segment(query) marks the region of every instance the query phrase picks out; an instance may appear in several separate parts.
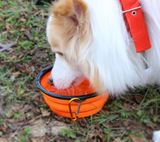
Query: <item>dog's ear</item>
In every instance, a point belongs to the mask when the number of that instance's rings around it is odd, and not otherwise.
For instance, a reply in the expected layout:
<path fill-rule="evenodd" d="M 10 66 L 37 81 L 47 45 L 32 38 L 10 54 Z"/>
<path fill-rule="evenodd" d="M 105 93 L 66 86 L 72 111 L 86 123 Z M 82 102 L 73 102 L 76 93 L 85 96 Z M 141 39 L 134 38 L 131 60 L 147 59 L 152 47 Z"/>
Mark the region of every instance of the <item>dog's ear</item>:
<path fill-rule="evenodd" d="M 66 22 L 70 24 L 70 26 L 72 25 L 76 26 L 80 25 L 81 22 L 82 24 L 85 19 L 86 12 L 87 8 L 87 5 L 81 0 L 57 0 L 59 1 L 55 2 L 51 9 L 51 11 L 56 19 L 61 20 L 64 22 L 64 19 L 66 24 Z"/>

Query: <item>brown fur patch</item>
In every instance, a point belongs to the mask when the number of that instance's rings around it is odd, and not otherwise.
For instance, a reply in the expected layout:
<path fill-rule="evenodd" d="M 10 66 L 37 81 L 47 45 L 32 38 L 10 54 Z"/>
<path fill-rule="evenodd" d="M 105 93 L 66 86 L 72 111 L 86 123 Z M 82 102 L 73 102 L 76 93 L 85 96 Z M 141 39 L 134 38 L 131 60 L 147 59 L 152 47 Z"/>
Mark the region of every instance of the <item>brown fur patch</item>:
<path fill-rule="evenodd" d="M 80 57 L 79 57 L 86 44 L 91 40 L 92 35 L 90 22 L 89 17 L 89 15 L 87 11 L 87 5 L 81 0 L 60 0 L 54 4 L 51 9 L 52 15 L 53 13 L 53 18 L 51 22 L 49 22 L 48 29 L 49 36 L 48 37 L 49 42 L 53 48 L 58 48 L 59 51 L 64 53 L 68 56 L 67 59 L 69 65 L 75 65 L 75 67 L 77 63 Z M 101 81 L 100 76 L 98 69 L 96 69 L 96 65 L 93 71 L 90 65 L 86 60 L 83 65 L 79 65 L 79 67 L 84 74 L 89 77 L 90 80 L 92 84 L 97 90 L 97 92 L 101 94 L 102 93 L 104 92 L 104 85 Z M 83 15 L 79 24 L 79 25 L 74 24 L 71 22 L 74 22 L 69 20 L 72 20 L 67 18 L 70 16 L 74 16 L 73 5 L 74 7 L 74 2 L 78 2 L 80 5 L 82 9 L 82 15 Z M 73 62 L 72 63 L 72 64 L 69 63 Z"/>
<path fill-rule="evenodd" d="M 60 0 L 56 2 L 55 2 L 53 6 L 51 7 L 51 11 L 55 16 L 59 16 L 59 15 L 63 16 L 67 16 L 71 13 L 73 5 L 73 0 Z"/>
<path fill-rule="evenodd" d="M 53 48 L 55 47 L 55 43 L 57 43 L 58 41 L 59 46 L 64 47 L 69 47 L 70 42 L 73 37 L 77 34 L 79 42 L 82 43 L 84 42 L 88 32 L 86 31 L 90 31 L 90 24 L 88 23 L 86 23 L 86 18 L 88 22 L 88 19 L 90 18 L 86 17 L 87 5 L 81 0 L 60 0 L 56 2 L 55 2 L 53 6 L 51 8 L 51 15 L 53 12 L 53 19 L 51 22 L 50 21 L 48 26 L 49 28 L 49 34 L 48 38 L 49 42 Z M 81 7 L 83 17 L 82 15 L 82 17 L 79 25 L 76 25 L 76 21 L 75 24 L 70 17 L 73 16 L 74 18 L 74 9 L 73 11 L 74 2 L 78 2 Z M 57 39 L 57 37 L 61 38 L 62 39 Z M 53 34 L 54 32 L 54 36 Z"/>
<path fill-rule="evenodd" d="M 56 2 L 55 2 L 53 6 L 51 6 L 51 11 L 50 9 L 51 13 L 52 13 L 56 16 L 58 17 L 59 16 L 71 16 L 73 13 L 73 8 L 74 2 L 76 2 L 80 4 L 82 10 L 83 16 L 84 19 L 86 15 L 85 14 L 87 10 L 87 5 L 81 0 L 60 0 Z"/>

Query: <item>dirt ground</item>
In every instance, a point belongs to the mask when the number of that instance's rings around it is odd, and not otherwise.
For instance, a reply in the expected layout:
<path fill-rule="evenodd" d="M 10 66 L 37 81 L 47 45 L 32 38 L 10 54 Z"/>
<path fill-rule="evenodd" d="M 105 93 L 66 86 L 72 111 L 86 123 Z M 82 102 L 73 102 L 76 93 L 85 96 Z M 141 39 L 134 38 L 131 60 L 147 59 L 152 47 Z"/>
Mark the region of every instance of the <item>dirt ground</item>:
<path fill-rule="evenodd" d="M 52 112 L 45 102 L 43 97 L 36 85 L 35 80 L 37 75 L 41 70 L 49 65 L 53 64 L 55 58 L 46 39 L 46 32 L 45 32 L 48 15 L 49 5 L 46 4 L 42 7 L 35 6 L 35 1 L 31 0 L 1 0 L 0 3 L 0 142 L 4 141 L 7 142 L 149 142 L 152 138 L 152 134 L 154 130 L 160 130 L 160 86 L 147 86 L 145 89 L 140 87 L 135 90 L 130 91 L 120 98 L 116 98 L 110 97 L 105 104 L 102 110 L 97 114 L 87 118 L 79 118 L 77 121 L 73 122 L 68 118 L 59 116 Z"/>

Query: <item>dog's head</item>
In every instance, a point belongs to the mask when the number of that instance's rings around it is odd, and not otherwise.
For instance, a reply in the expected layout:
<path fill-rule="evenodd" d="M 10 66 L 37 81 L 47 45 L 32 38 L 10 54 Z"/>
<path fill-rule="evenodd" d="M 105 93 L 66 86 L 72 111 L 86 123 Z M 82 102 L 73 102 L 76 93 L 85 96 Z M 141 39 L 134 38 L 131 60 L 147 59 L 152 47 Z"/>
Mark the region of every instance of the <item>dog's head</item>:
<path fill-rule="evenodd" d="M 82 0 L 60 0 L 57 2 L 51 7 L 51 11 L 47 26 L 47 37 L 52 49 L 56 54 L 56 60 L 49 79 L 58 89 L 66 89 L 72 86 L 77 85 L 84 80 L 85 76 L 91 81 L 93 86 L 100 92 L 102 86 L 99 82 L 99 75 L 94 65 L 94 61 L 92 61 L 92 57 L 90 57 L 91 51 L 90 47 L 92 43 L 92 34 L 90 22 L 90 18 L 87 6 Z"/>

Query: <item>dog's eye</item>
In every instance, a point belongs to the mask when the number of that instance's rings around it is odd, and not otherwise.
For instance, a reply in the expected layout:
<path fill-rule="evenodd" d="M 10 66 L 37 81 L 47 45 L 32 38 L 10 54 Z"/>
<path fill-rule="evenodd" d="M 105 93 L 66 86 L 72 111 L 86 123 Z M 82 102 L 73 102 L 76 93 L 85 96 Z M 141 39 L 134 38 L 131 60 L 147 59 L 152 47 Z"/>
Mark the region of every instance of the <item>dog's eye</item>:
<path fill-rule="evenodd" d="M 55 52 L 61 56 L 63 56 L 63 53 L 59 52 Z"/>

